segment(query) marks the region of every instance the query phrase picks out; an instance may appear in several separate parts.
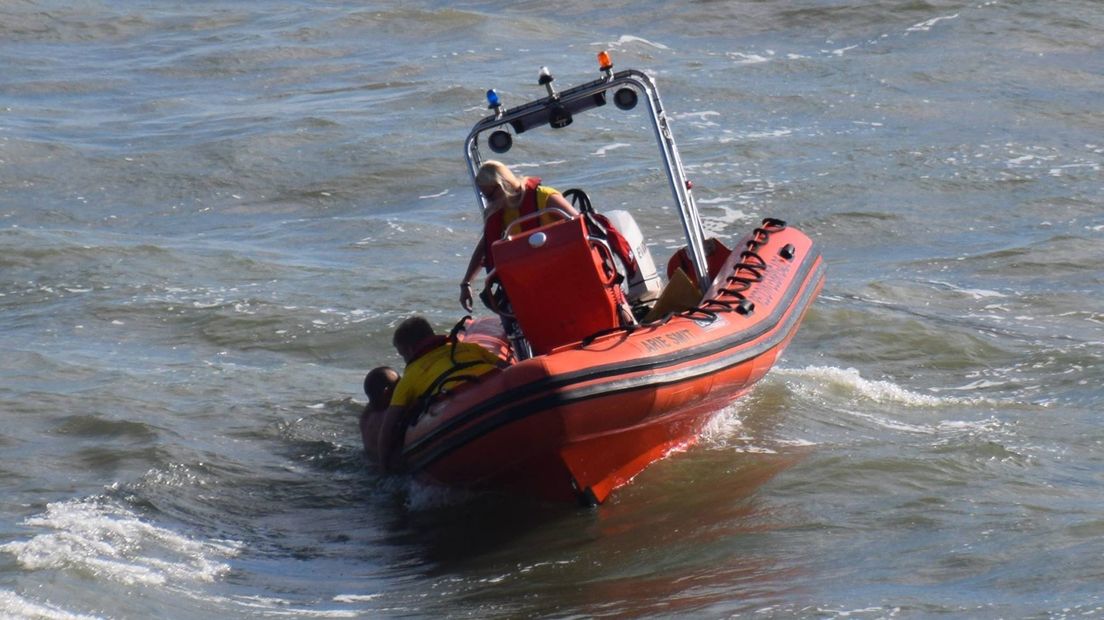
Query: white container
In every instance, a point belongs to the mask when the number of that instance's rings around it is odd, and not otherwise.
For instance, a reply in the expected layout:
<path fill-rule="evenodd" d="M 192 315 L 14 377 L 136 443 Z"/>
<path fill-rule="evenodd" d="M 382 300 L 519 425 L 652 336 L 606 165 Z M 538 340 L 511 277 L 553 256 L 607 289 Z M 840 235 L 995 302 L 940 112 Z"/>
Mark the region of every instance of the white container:
<path fill-rule="evenodd" d="M 633 217 L 628 211 L 620 210 L 611 210 L 603 213 L 628 242 L 636 258 L 639 270 L 628 282 L 627 296 L 630 303 L 640 301 L 647 302 L 656 299 L 662 290 L 663 286 L 650 251 L 644 240 L 643 235 Z"/>

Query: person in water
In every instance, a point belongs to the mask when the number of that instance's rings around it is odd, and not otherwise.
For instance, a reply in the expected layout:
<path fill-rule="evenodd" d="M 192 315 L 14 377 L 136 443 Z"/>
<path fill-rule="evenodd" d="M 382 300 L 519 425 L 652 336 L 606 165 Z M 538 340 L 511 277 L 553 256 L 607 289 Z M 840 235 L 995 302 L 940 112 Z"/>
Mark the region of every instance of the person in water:
<path fill-rule="evenodd" d="M 402 377 L 395 386 L 381 420 L 378 438 L 378 452 L 381 463 L 388 469 L 394 469 L 395 461 L 402 443 L 408 421 L 406 413 L 424 397 L 435 395 L 443 388 L 457 385 L 447 380 L 454 378 L 459 381 L 481 376 L 501 366 L 501 360 L 485 348 L 474 343 L 453 341 L 443 335 L 438 335 L 424 317 L 413 315 L 400 323 L 393 336 L 393 345 L 406 364 Z"/>
<path fill-rule="evenodd" d="M 379 462 L 379 437 L 384 413 L 389 406 L 394 389 L 400 378 L 398 372 L 393 368 L 386 366 L 382 366 L 373 369 L 364 377 L 364 391 L 369 400 L 359 417 L 359 426 L 366 456 L 373 462 Z"/>
<path fill-rule="evenodd" d="M 488 271 L 494 267 L 489 245 L 500 239 L 509 224 L 520 217 L 554 208 L 561 210 L 574 218 L 578 213 L 556 189 L 541 185 L 539 177 L 518 177 L 500 161 L 490 160 L 480 166 L 475 181 L 487 204 L 484 214 L 483 232 L 474 249 L 460 286 L 460 303 L 465 310 L 470 312 L 473 308 L 472 282 L 481 266 Z M 562 219 L 545 213 L 532 226 L 547 224 Z"/>

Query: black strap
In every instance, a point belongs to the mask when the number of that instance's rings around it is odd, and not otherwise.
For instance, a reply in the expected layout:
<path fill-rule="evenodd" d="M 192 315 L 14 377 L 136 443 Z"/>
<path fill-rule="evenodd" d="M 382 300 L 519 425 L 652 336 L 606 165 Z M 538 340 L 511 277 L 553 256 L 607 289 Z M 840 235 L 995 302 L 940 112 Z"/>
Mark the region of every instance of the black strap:
<path fill-rule="evenodd" d="M 451 368 L 437 377 L 428 389 L 416 399 L 415 406 L 410 408 L 412 412 L 407 420 L 407 424 L 412 426 L 428 409 L 435 399 L 443 393 L 443 386 L 450 381 L 475 381 L 479 376 L 471 375 L 465 375 L 457 376 L 457 372 L 479 365 L 482 361 L 476 361 L 461 363 L 456 362 L 456 351 L 460 341 L 458 337 L 461 332 L 466 331 L 467 325 L 472 319 L 471 315 L 465 315 L 454 326 L 447 337 L 447 342 L 451 344 L 450 353 Z"/>
<path fill-rule="evenodd" d="M 459 364 L 454 362 L 454 366 L 436 378 L 434 382 L 415 402 L 415 406 L 410 408 L 412 413 L 406 423 L 412 427 L 435 400 L 444 393 L 443 387 L 447 382 L 474 381 L 479 379 L 480 375 L 457 375 L 460 371 L 480 365 L 482 361 L 475 361 Z"/>
<path fill-rule="evenodd" d="M 594 209 L 588 196 L 583 190 L 576 188 L 571 188 L 562 193 L 565 199 L 569 200 L 573 206 L 581 213 L 593 213 Z"/>

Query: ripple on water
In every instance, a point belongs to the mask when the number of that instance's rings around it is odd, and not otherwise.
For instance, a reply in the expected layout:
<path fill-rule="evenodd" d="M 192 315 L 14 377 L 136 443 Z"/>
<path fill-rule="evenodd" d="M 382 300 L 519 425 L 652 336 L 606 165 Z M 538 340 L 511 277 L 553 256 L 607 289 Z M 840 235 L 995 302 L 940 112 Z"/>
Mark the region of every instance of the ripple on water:
<path fill-rule="evenodd" d="M 76 414 L 64 418 L 58 421 L 54 427 L 53 432 L 58 434 L 84 438 L 107 438 L 150 441 L 158 437 L 160 431 L 146 423 L 130 420 L 107 419 L 99 415 L 87 414 Z"/>

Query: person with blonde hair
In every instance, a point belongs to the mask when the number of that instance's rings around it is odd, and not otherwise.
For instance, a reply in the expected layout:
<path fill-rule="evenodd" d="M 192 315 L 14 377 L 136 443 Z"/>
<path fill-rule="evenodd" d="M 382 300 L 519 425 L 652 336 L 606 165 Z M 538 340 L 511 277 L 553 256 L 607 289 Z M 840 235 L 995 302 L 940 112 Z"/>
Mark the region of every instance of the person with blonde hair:
<path fill-rule="evenodd" d="M 494 267 L 490 249 L 491 244 L 500 239 L 508 226 L 518 218 L 553 208 L 561 210 L 571 217 L 578 216 L 577 212 L 558 190 L 542 185 L 539 177 L 516 176 L 504 163 L 489 159 L 481 165 L 476 176 L 476 183 L 486 202 L 486 207 L 483 212 L 484 224 L 483 232 L 475 247 L 461 283 L 460 303 L 465 310 L 470 312 L 474 308 L 471 283 L 481 266 L 489 271 Z M 554 215 L 544 214 L 539 218 L 534 218 L 521 225 L 523 231 L 562 219 Z"/>

